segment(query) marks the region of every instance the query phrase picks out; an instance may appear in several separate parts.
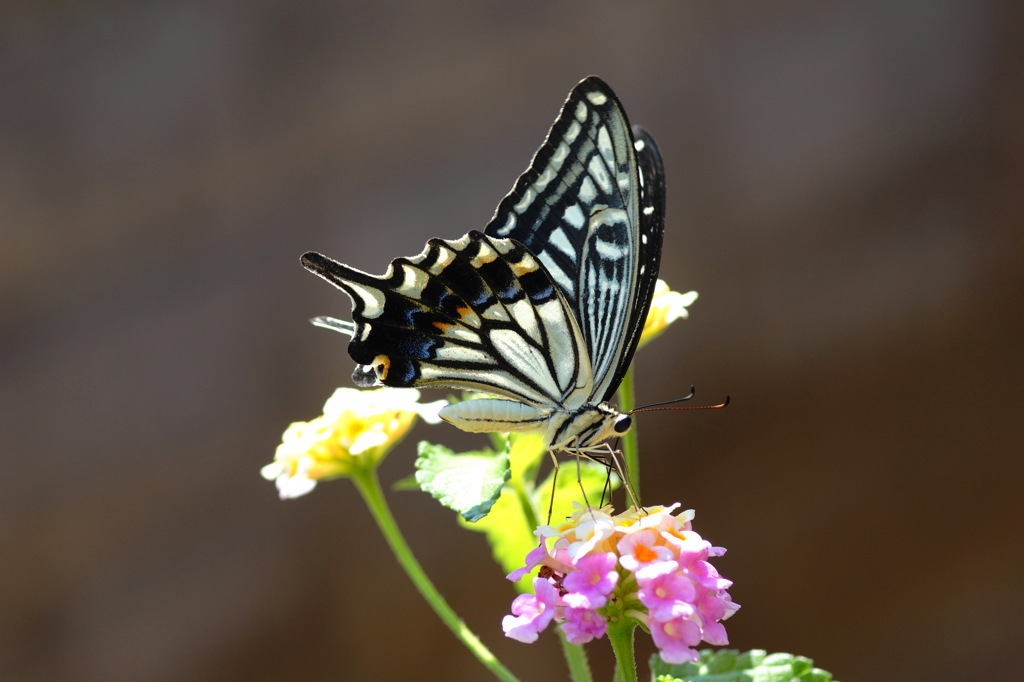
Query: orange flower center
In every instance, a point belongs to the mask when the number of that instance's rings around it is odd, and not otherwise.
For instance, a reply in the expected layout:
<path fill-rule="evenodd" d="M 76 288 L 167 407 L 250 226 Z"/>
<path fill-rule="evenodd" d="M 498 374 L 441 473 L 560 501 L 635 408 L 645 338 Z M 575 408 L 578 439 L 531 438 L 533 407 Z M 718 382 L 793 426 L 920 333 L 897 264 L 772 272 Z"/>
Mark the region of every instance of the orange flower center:
<path fill-rule="evenodd" d="M 657 555 L 652 548 L 645 545 L 637 545 L 634 550 L 634 555 L 637 560 L 643 563 L 651 561 L 657 558 Z"/>

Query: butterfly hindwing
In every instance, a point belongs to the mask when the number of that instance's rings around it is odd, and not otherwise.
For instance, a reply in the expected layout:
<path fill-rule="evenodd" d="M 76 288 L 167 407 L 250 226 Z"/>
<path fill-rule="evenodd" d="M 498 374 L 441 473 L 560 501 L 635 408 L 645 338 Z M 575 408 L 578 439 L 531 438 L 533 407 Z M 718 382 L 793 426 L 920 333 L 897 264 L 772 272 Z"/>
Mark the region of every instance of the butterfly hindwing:
<path fill-rule="evenodd" d="M 348 293 L 353 302 L 354 325 L 348 353 L 359 365 L 353 377 L 359 385 L 435 386 L 497 394 L 535 405 L 561 404 L 572 392 L 589 388 L 590 367 L 582 348 L 582 337 L 565 300 L 544 269 L 524 247 L 511 240 L 495 239 L 474 230 L 458 241 L 430 240 L 420 256 L 395 259 L 383 276 L 370 275 L 312 252 L 303 256 L 303 265 Z"/>

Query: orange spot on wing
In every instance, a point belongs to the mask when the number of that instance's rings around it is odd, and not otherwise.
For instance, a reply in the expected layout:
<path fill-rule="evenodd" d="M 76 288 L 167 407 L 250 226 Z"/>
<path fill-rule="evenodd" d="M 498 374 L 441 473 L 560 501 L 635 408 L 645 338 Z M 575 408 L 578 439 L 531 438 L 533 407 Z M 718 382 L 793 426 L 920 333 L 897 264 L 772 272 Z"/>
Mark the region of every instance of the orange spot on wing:
<path fill-rule="evenodd" d="M 375 357 L 372 364 L 373 368 L 377 375 L 379 380 L 383 382 L 386 380 L 390 365 L 390 360 L 388 356 L 382 354 Z"/>

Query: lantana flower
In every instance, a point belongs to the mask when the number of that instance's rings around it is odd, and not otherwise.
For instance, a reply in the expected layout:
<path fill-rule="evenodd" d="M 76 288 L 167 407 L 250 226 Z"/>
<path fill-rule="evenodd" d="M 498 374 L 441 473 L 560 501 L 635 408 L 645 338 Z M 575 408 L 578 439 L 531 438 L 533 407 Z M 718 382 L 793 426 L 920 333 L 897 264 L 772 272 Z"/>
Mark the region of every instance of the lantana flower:
<path fill-rule="evenodd" d="M 419 403 L 420 391 L 413 389 L 385 388 L 369 391 L 340 387 L 325 403 L 322 415 L 308 422 L 294 422 L 287 428 L 275 453 L 274 461 L 261 469 L 263 478 L 274 480 L 282 499 L 295 498 L 310 492 L 319 480 L 349 476 L 356 467 L 372 468 L 377 466 L 388 452 L 401 440 L 419 416 L 429 423 L 439 423 L 438 410 L 446 404 L 444 400 L 426 404 Z"/>
<path fill-rule="evenodd" d="M 521 594 L 513 602 L 511 607 L 512 615 L 508 615 L 503 618 L 503 628 L 508 636 L 526 643 L 536 641 L 540 632 L 545 629 L 555 614 L 555 609 L 559 599 L 558 590 L 548 581 L 541 578 L 534 578 L 534 594 Z"/>
<path fill-rule="evenodd" d="M 604 636 L 609 623 L 625 618 L 634 620 L 648 628 L 663 659 L 669 663 L 695 662 L 700 658 L 695 648 L 702 640 L 716 646 L 729 643 L 722 623 L 740 608 L 726 591 L 733 583 L 721 576 L 708 559 L 723 555 L 726 549 L 713 546 L 692 530 L 693 510 L 673 514 L 679 505 L 633 508 L 613 516 L 610 507 L 595 509 L 579 505 L 571 518 L 559 527 L 541 526 L 535 533 L 542 538 L 541 545 L 529 553 L 525 566 L 507 576 L 514 581 L 539 567 L 533 582 L 535 594 L 520 595 L 513 604 L 513 615 L 503 619 L 505 635 L 523 642 L 533 642 L 552 619 L 561 626 L 569 642 L 580 644 Z"/>
<path fill-rule="evenodd" d="M 659 278 L 655 285 L 651 306 L 642 330 L 639 346 L 644 345 L 664 332 L 674 321 L 688 317 L 688 308 L 698 297 L 698 293 L 694 291 L 683 293 L 670 290 L 668 284 Z"/>

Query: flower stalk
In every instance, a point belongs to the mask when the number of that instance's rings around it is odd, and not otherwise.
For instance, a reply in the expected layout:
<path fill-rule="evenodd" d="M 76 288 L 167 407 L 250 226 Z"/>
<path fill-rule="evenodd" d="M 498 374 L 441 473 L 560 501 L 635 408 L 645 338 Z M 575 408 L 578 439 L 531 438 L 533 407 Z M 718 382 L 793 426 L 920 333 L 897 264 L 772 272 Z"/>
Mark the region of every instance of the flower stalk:
<path fill-rule="evenodd" d="M 401 533 L 384 497 L 375 468 L 361 468 L 352 471 L 351 478 L 396 558 L 416 588 L 441 620 L 495 677 L 506 682 L 518 682 L 517 678 L 502 664 L 456 614 L 427 576 Z"/>
<path fill-rule="evenodd" d="M 563 656 L 567 664 L 572 682 L 593 682 L 593 677 L 587 657 L 585 648 L 581 645 L 570 643 L 567 639 L 563 632 L 560 631 L 559 641 L 562 647 Z"/>
<path fill-rule="evenodd" d="M 638 682 L 635 654 L 634 637 L 636 622 L 624 619 L 620 619 L 617 623 L 609 624 L 607 633 L 616 661 L 615 682 Z"/>
<path fill-rule="evenodd" d="M 625 469 L 624 473 L 629 483 L 629 488 L 637 498 L 635 503 L 639 505 L 640 491 L 639 458 L 638 429 L 635 425 L 622 436 L 622 444 L 623 462 Z M 627 414 L 636 407 L 633 366 L 631 365 L 627 370 L 617 392 L 618 408 L 620 412 Z"/>
<path fill-rule="evenodd" d="M 677 320 L 687 318 L 689 314 L 688 308 L 698 297 L 697 291 L 682 293 L 671 290 L 665 281 L 658 279 L 655 285 L 650 308 L 644 324 L 638 346 L 638 350 L 662 334 Z M 638 430 L 635 425 L 631 430 L 625 433 L 622 438 L 622 448 L 625 472 L 634 495 L 640 499 L 640 484 Z M 627 414 L 636 407 L 633 367 L 631 364 L 627 370 L 616 394 L 619 411 Z M 637 498 L 633 503 L 641 504 Z"/>

